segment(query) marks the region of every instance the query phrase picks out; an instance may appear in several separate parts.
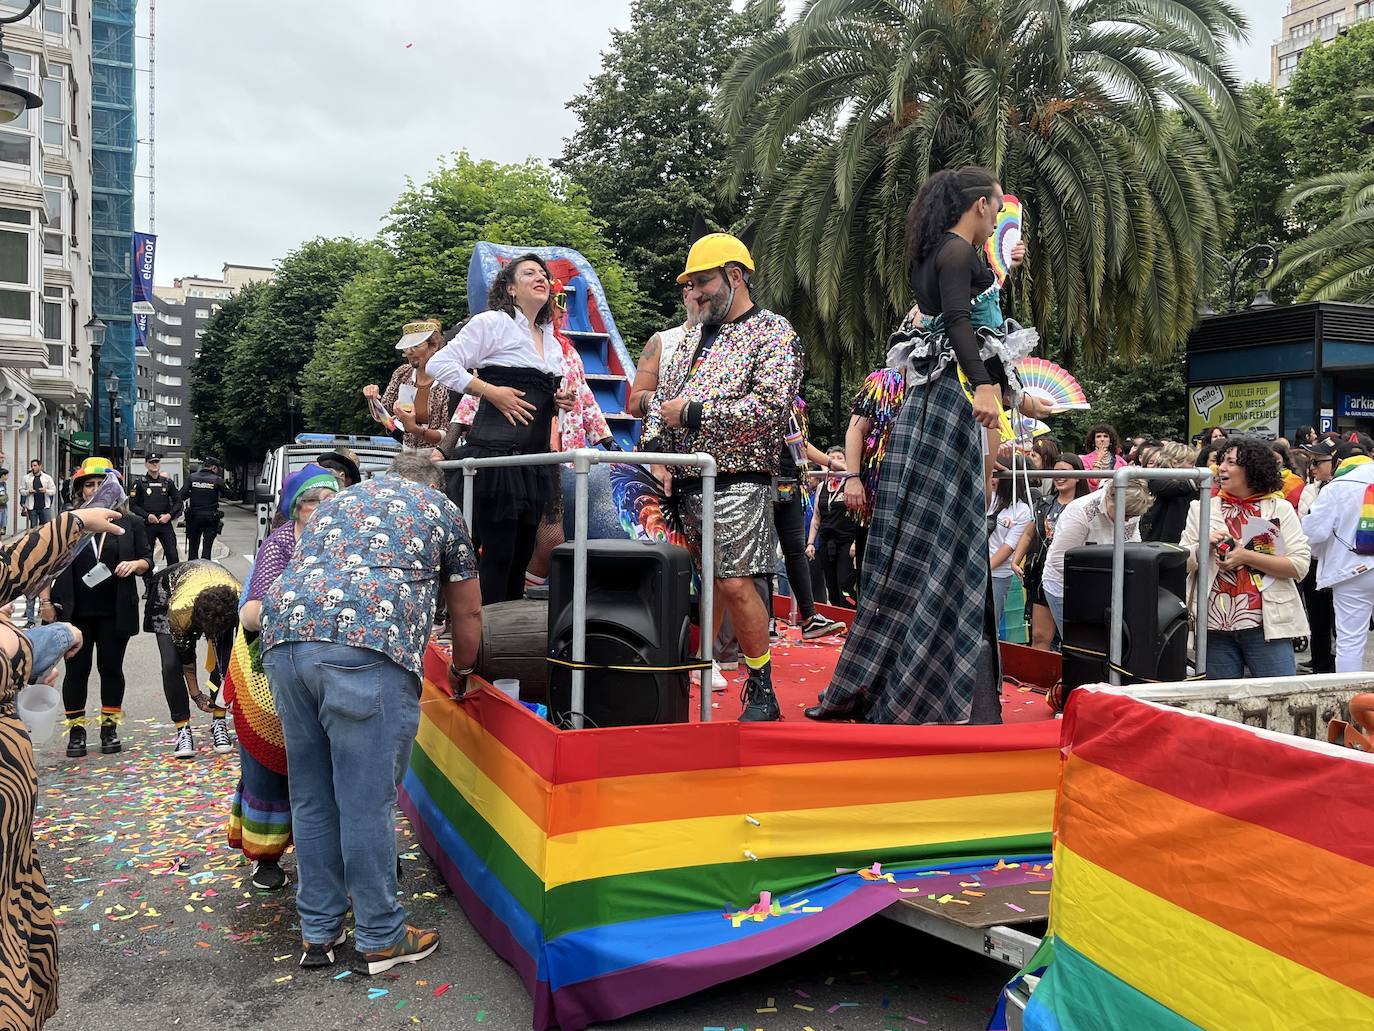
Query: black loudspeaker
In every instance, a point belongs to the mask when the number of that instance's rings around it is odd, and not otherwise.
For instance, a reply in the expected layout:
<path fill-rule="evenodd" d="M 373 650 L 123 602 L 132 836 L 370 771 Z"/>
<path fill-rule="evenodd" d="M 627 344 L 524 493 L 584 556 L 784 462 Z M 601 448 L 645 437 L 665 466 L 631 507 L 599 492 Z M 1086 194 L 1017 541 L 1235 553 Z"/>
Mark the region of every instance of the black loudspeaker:
<path fill-rule="evenodd" d="M 1186 673 L 1188 626 L 1186 601 L 1187 551 L 1175 545 L 1154 542 L 1125 544 L 1125 586 L 1123 602 L 1123 683 L 1184 680 Z M 1108 666 L 1113 546 L 1093 545 L 1072 549 L 1066 553 L 1064 573 L 1063 683 L 1065 691 L 1084 684 L 1108 682 Z"/>
<path fill-rule="evenodd" d="M 588 542 L 587 585 L 586 662 L 595 665 L 654 667 L 681 665 L 689 660 L 692 569 L 689 553 L 681 547 L 624 540 L 593 540 Z M 688 722 L 689 672 L 641 673 L 611 670 L 586 671 L 583 713 L 586 728 Z M 548 653 L 553 659 L 572 659 L 574 544 L 568 543 L 556 547 L 552 556 L 548 618 Z M 571 725 L 571 669 L 551 663 L 548 704 L 550 721 L 564 728 Z"/>

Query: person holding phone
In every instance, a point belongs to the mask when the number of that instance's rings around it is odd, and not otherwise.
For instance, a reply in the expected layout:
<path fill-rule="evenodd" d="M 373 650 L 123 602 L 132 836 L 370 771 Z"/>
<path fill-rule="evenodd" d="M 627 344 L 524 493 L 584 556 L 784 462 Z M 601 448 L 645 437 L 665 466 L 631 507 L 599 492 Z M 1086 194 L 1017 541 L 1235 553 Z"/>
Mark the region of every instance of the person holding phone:
<path fill-rule="evenodd" d="M 118 734 L 125 688 L 124 661 L 128 642 L 139 632 L 139 599 L 137 579 L 153 570 L 152 555 L 146 521 L 124 512 L 117 521 L 122 535 L 99 534 L 81 546 L 73 562 L 57 576 L 50 593 L 51 611 L 40 605 L 40 612 L 46 617 L 53 615 L 76 626 L 81 636 L 80 649 L 68 657 L 62 689 L 66 725 L 69 729 L 66 755 L 74 759 L 87 755 L 86 711 L 90 673 L 94 662 L 101 680 L 100 743 L 102 754 L 119 753 L 122 747 Z M 105 459 L 87 459 L 72 478 L 72 490 L 78 508 L 91 502 L 102 481 L 113 471 Z"/>
<path fill-rule="evenodd" d="M 440 320 L 433 318 L 406 323 L 396 347 L 405 360 L 396 368 L 384 392 L 374 384 L 365 385 L 363 392 L 374 419 L 386 425 L 387 420 L 394 420 L 391 435 L 400 441 L 406 450 L 415 451 L 429 448 L 441 442 L 452 414 L 455 399 L 451 399 L 449 388 L 436 380 L 427 370 L 428 361 L 445 343 Z"/>

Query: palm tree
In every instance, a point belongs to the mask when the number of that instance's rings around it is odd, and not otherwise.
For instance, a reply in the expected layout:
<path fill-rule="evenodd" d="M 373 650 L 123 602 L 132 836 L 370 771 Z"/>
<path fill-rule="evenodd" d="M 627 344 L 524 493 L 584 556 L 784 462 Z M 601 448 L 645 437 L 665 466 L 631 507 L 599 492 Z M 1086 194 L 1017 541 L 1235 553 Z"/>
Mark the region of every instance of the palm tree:
<path fill-rule="evenodd" d="M 1282 253 L 1278 280 L 1306 277 L 1298 301 L 1333 300 L 1374 303 L 1374 165 L 1357 169 L 1335 172 L 1299 183 L 1286 192 L 1282 201 L 1283 208 L 1293 214 L 1313 201 L 1329 200 L 1334 195 L 1339 198 L 1340 209 L 1327 224 L 1286 248 Z M 1360 91 L 1353 98 L 1355 110 L 1367 117 L 1364 127 L 1366 132 L 1374 132 L 1374 91 Z"/>
<path fill-rule="evenodd" d="M 809 314 L 825 326 L 827 349 L 871 354 L 910 303 L 904 256 L 904 213 L 921 182 L 936 169 L 970 163 L 991 167 L 1025 206 L 1028 261 L 1016 306 L 1070 351 L 1077 340 L 1091 353 L 1170 355 L 1195 322 L 1203 281 L 1230 219 L 1223 188 L 1249 120 L 1247 101 L 1223 54 L 1226 42 L 1244 36 L 1244 18 L 1229 0 L 809 0 L 798 17 L 747 47 L 727 75 L 717 105 L 734 157 L 726 192 L 759 181 L 761 288 L 781 308 L 805 295 Z"/>

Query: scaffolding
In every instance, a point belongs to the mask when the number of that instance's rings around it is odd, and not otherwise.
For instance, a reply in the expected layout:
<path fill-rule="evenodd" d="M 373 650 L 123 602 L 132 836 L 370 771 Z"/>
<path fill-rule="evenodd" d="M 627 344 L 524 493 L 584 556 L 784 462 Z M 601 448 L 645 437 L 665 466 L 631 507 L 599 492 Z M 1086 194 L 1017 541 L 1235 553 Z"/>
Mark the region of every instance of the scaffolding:
<path fill-rule="evenodd" d="M 93 310 L 107 327 L 101 358 L 101 381 L 112 371 L 120 381 L 121 441 L 131 448 L 136 440 L 132 404 L 135 393 L 134 337 L 131 306 L 131 264 L 137 136 L 135 30 L 137 0 L 94 0 L 92 7 L 92 244 Z"/>

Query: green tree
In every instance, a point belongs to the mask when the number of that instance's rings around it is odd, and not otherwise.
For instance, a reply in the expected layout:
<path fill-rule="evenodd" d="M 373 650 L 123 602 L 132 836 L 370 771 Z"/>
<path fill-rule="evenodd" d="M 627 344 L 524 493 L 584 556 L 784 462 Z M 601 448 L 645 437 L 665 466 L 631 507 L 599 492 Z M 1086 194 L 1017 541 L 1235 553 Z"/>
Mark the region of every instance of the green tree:
<path fill-rule="evenodd" d="M 254 302 L 234 334 L 224 370 L 219 404 L 231 445 L 250 461 L 290 438 L 292 432 L 307 428 L 300 420 L 299 403 L 302 373 L 313 352 L 317 330 L 345 287 L 367 263 L 375 245 L 349 238 L 316 238 L 297 247 L 280 262 L 274 278 L 254 295 Z"/>
<path fill-rule="evenodd" d="M 249 454 L 239 437 L 237 427 L 231 424 L 232 409 L 228 402 L 227 375 L 233 352 L 234 342 L 254 313 L 267 287 L 260 282 L 246 286 L 222 304 L 207 323 L 202 337 L 191 383 L 190 408 L 194 421 L 193 449 L 197 455 L 215 454 L 234 467 L 261 457 Z"/>
<path fill-rule="evenodd" d="M 1352 102 L 1353 94 L 1374 84 L 1374 22 L 1367 21 L 1350 27 L 1330 43 L 1315 43 L 1303 53 L 1297 70 L 1284 93 L 1284 133 L 1290 157 L 1291 176 L 1289 183 L 1306 181 L 1335 172 L 1355 169 L 1371 154 L 1374 138 L 1362 132 L 1362 126 L 1369 118 L 1368 112 Z M 1339 205 L 1330 200 L 1298 214 L 1310 225 L 1328 223 Z"/>
<path fill-rule="evenodd" d="M 808 295 L 826 332 L 823 347 L 856 353 L 883 339 L 910 302 L 904 259 L 904 213 L 921 181 L 939 168 L 972 163 L 990 166 L 1025 205 L 1029 279 L 1017 302 L 1043 331 L 1102 356 L 1111 341 L 1125 353 L 1170 354 L 1194 324 L 1204 277 L 1229 229 L 1224 186 L 1249 121 L 1247 101 L 1223 54 L 1245 25 L 1236 7 L 1221 0 L 1119 4 L 1034 0 L 880 3 L 869 0 L 809 0 L 796 20 L 764 36 L 742 54 L 723 82 L 718 111 L 733 146 L 732 189 L 756 175 L 760 181 L 761 283 L 768 300 Z"/>
<path fill-rule="evenodd" d="M 568 246 L 580 252 L 598 272 L 618 327 L 628 342 L 647 330 L 642 297 L 634 278 L 624 272 L 605 237 L 605 225 L 589 211 L 584 192 L 566 176 L 536 161 L 510 165 L 475 160 L 460 152 L 420 185 L 410 184 L 393 207 L 381 232 L 380 247 L 368 254 L 355 279 L 342 289 L 312 339 L 315 351 L 304 374 L 303 402 L 310 427 L 365 431 L 374 429 L 362 402 L 361 389 L 367 383 L 384 384 L 399 361 L 394 345 L 405 322 L 430 315 L 452 325 L 468 315 L 468 266 L 477 241 L 523 246 Z"/>
<path fill-rule="evenodd" d="M 740 214 L 740 205 L 723 203 L 718 191 L 726 163 L 724 141 L 710 107 L 718 83 L 740 48 L 776 21 L 779 12 L 771 1 L 737 14 L 728 0 L 632 0 L 629 29 L 614 31 L 600 70 L 568 105 L 580 122 L 556 164 L 585 189 L 592 212 L 607 224 L 609 238 L 620 258 L 649 293 L 654 330 L 680 316 L 680 295 L 675 285 L 696 211 L 720 225 L 728 225 Z"/>
<path fill-rule="evenodd" d="M 1092 404 L 1092 410 L 1070 412 L 1050 417 L 1048 421 L 1063 449 L 1083 453 L 1088 427 L 1105 421 L 1115 427 L 1123 439 L 1141 436 L 1157 439 L 1187 440 L 1187 404 L 1184 355 L 1181 349 L 1170 360 L 1160 361 L 1111 353 L 1106 360 L 1080 366 L 1075 373 Z"/>
<path fill-rule="evenodd" d="M 1240 150 L 1230 198 L 1234 222 L 1223 252 L 1226 256 L 1236 256 L 1254 244 L 1270 244 L 1281 250 L 1303 234 L 1287 211 L 1284 202 L 1284 193 L 1292 183 L 1292 149 L 1286 138 L 1286 113 L 1276 92 L 1266 83 L 1249 83 L 1245 91 L 1255 119 L 1252 141 Z M 1291 302 L 1295 291 L 1291 284 L 1276 288 L 1275 299 L 1281 303 Z M 1215 296 L 1212 303 L 1220 307 Z"/>

